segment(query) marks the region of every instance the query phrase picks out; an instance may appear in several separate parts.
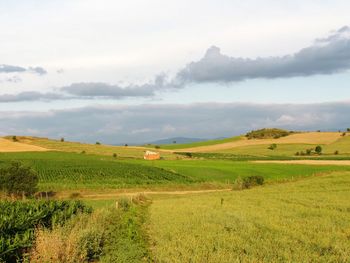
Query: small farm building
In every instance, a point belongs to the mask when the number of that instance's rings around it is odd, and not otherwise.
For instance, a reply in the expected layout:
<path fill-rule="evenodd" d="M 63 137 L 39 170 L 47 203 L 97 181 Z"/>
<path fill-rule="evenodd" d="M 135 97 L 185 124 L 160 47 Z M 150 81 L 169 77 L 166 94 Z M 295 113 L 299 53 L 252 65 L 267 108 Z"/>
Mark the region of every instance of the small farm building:
<path fill-rule="evenodd" d="M 156 160 L 160 159 L 160 154 L 156 152 L 148 151 L 146 151 L 144 155 L 144 159 L 147 160 Z"/>

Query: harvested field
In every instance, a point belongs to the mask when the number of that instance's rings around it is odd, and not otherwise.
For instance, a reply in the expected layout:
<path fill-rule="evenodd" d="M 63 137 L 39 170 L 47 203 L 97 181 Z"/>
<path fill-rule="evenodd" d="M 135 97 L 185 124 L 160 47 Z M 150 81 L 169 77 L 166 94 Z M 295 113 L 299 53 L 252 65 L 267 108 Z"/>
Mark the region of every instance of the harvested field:
<path fill-rule="evenodd" d="M 350 160 L 265 160 L 267 161 L 261 160 L 263 161 L 252 161 L 255 163 L 266 163 L 291 164 L 298 164 L 317 165 L 336 165 L 343 166 L 350 165 Z"/>
<path fill-rule="evenodd" d="M 184 149 L 183 151 L 190 152 L 211 152 L 216 151 L 225 150 L 237 147 L 255 145 L 266 145 L 275 143 L 278 144 L 320 144 L 327 145 L 335 142 L 341 138 L 341 133 L 335 132 L 309 132 L 307 133 L 298 133 L 276 139 L 253 139 L 249 140 L 243 136 L 241 140 L 231 142 L 214 145 L 198 147 Z M 178 150 L 180 153 L 181 149 Z"/>
<path fill-rule="evenodd" d="M 3 138 L 0 138 L 0 152 L 26 152 L 43 151 L 47 151 L 50 150 L 39 146 L 31 145 L 26 144 L 18 142 L 14 142 Z"/>

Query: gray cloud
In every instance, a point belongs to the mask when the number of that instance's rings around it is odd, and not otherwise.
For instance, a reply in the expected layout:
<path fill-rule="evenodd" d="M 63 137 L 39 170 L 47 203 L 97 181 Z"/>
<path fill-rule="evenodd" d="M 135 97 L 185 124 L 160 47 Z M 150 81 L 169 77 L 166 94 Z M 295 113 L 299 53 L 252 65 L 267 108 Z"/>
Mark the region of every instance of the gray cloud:
<path fill-rule="evenodd" d="M 46 136 L 54 138 L 65 137 L 70 140 L 93 142 L 98 140 L 107 143 L 140 143 L 162 138 L 182 136 L 189 137 L 212 138 L 224 136 L 231 136 L 243 133 L 249 130 L 265 127 L 278 127 L 296 130 L 334 130 L 343 129 L 349 126 L 350 103 L 291 104 L 258 104 L 236 103 L 203 103 L 186 105 L 181 104 L 169 105 L 141 105 L 98 107 L 87 107 L 76 109 L 59 110 L 44 112 L 0 112 L 1 131 L 2 135 L 8 134 Z"/>
<path fill-rule="evenodd" d="M 41 101 L 39 100 L 46 101 L 57 100 L 66 99 L 63 95 L 55 93 L 42 93 L 34 91 L 30 91 L 26 92 L 22 92 L 17 94 L 4 94 L 0 95 L 0 103 L 3 102 L 13 102 L 32 101 Z"/>
<path fill-rule="evenodd" d="M 52 100 L 61 100 L 84 99 L 95 99 L 99 98 L 108 99 L 120 99 L 134 97 L 153 97 L 157 91 L 163 91 L 179 87 L 179 84 L 169 82 L 166 75 L 162 75 L 158 75 L 153 81 L 139 85 L 130 85 L 122 86 L 99 82 L 88 82 L 74 83 L 68 86 L 59 88 L 56 92 L 44 93 L 33 91 L 23 92 L 16 94 L 6 94 L 0 95 L 0 102 L 11 102 L 30 101 L 43 100 L 47 101 Z"/>
<path fill-rule="evenodd" d="M 214 46 L 208 49 L 204 57 L 199 61 L 190 63 L 178 73 L 178 77 L 186 82 L 232 82 L 250 79 L 263 78 L 271 79 L 276 78 L 284 78 L 300 76 L 309 76 L 317 74 L 330 74 L 344 71 L 350 69 L 350 28 L 346 26 L 330 34 L 327 38 L 317 39 L 314 44 L 299 51 L 293 54 L 280 57 L 269 57 L 252 59 L 239 57 L 232 57 L 222 54 L 219 48 Z"/>
<path fill-rule="evenodd" d="M 17 66 L 2 64 L 0 64 L 0 73 L 22 73 L 27 72 L 36 74 L 40 75 L 44 75 L 48 73 L 47 72 L 44 68 L 40 67 L 28 67 L 28 68 Z"/>

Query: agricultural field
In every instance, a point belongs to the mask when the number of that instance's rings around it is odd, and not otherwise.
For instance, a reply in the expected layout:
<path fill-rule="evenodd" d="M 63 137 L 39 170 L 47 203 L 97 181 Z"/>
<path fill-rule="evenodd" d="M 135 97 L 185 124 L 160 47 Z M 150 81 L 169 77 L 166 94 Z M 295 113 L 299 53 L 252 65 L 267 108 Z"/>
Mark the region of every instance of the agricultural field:
<path fill-rule="evenodd" d="M 126 162 L 117 160 L 112 157 L 99 156 L 83 154 L 58 152 L 47 152 L 43 153 L 37 152 L 29 152 L 27 153 L 4 153 L 0 154 L 0 167 L 8 165 L 13 161 L 19 161 L 28 166 L 31 166 L 39 175 L 39 187 L 42 191 L 76 189 L 105 189 L 138 187 L 152 185 L 185 184 L 193 182 L 192 178 L 171 171 L 156 167 L 130 162 Z"/>
<path fill-rule="evenodd" d="M 172 144 L 160 145 L 160 149 L 176 150 L 181 149 L 185 149 L 203 146 L 208 146 L 226 143 L 233 142 L 237 141 L 242 139 L 242 136 L 234 136 L 236 137 L 224 138 L 226 139 L 209 140 L 197 142 L 182 144 Z M 152 146 L 150 145 L 144 145 L 147 146 Z"/>
<path fill-rule="evenodd" d="M 154 148 L 150 148 L 131 146 L 116 146 L 100 144 L 91 144 L 76 142 L 63 141 L 44 138 L 31 137 L 21 136 L 17 136 L 18 143 L 32 147 L 36 147 L 47 150 L 55 151 L 70 152 L 90 154 L 96 155 L 113 156 L 114 153 L 120 158 L 137 158 L 142 159 L 145 151 L 148 150 L 155 150 Z M 167 158 L 174 159 L 175 155 L 170 151 L 160 150 L 163 158 Z M 5 141 L 10 142 L 11 137 L 6 137 Z M 30 148 L 26 151 L 32 151 Z M 0 148 L 1 150 L 1 143 Z"/>
<path fill-rule="evenodd" d="M 350 181 L 350 173 L 341 173 L 337 172 L 324 176 L 312 177 L 298 181 L 282 184 L 268 185 L 247 190 L 176 197 L 161 197 L 154 200 L 150 208 L 150 226 L 151 247 L 155 261 L 160 262 L 348 262 L 350 255 L 350 223 L 349 219 Z"/>

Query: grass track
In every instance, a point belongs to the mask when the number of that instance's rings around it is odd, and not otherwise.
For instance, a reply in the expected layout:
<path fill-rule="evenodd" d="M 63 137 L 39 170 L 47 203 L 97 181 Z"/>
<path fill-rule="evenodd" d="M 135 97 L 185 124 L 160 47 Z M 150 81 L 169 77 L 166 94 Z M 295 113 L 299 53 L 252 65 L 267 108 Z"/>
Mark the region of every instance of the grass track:
<path fill-rule="evenodd" d="M 164 198 L 155 200 L 150 208 L 150 234 L 152 238 L 153 256 L 157 262 L 348 262 L 350 255 L 350 225 L 349 216 L 350 208 L 349 204 L 350 196 L 350 172 L 346 173 L 334 173 L 328 176 L 312 177 L 292 183 L 271 185 L 240 191 L 195 195 L 183 197 Z"/>

